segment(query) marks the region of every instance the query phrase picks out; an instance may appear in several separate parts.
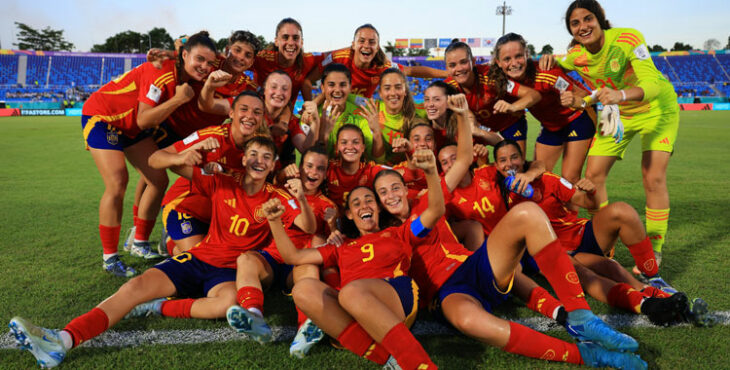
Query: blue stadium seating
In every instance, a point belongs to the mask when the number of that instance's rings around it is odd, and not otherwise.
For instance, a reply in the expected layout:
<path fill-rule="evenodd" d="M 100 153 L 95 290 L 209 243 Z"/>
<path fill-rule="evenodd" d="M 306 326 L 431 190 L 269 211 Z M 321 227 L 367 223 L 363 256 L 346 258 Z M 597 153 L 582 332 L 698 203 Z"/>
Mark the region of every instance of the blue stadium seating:
<path fill-rule="evenodd" d="M 667 56 L 666 59 L 674 69 L 678 76 L 680 81 L 685 82 L 708 82 L 713 83 L 716 81 L 724 81 L 728 79 L 724 74 L 717 60 L 711 55 L 690 55 L 688 56 Z"/>
<path fill-rule="evenodd" d="M 49 58 L 44 56 L 28 55 L 27 60 L 26 85 L 36 85 L 36 81 L 38 86 L 43 86 L 46 84 L 46 80 L 48 69 Z"/>
<path fill-rule="evenodd" d="M 3 66 L 0 69 L 0 85 L 17 84 L 18 60 L 18 55 L 0 55 L 0 66 Z"/>

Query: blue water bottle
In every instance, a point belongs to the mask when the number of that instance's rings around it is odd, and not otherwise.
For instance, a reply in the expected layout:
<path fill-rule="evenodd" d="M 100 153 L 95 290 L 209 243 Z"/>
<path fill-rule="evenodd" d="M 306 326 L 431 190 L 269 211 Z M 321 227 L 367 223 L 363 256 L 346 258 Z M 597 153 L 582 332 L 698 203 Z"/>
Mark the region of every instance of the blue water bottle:
<path fill-rule="evenodd" d="M 505 184 L 507 188 L 511 191 L 517 193 L 515 192 L 517 191 L 512 189 L 513 180 L 514 182 L 516 172 L 513 170 L 509 170 L 508 173 L 509 176 L 505 178 Z M 528 199 L 532 198 L 534 194 L 534 190 L 532 186 L 528 183 L 526 187 L 521 194 L 524 198 L 528 198 Z"/>

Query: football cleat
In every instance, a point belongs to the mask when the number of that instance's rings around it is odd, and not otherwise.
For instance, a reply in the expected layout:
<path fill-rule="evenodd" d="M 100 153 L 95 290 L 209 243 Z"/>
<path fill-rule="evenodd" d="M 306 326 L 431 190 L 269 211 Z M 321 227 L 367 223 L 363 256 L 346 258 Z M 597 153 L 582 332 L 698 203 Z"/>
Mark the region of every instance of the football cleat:
<path fill-rule="evenodd" d="M 132 246 L 133 246 L 134 238 L 136 231 L 136 226 L 132 226 L 128 231 L 125 238 L 125 241 L 123 245 L 123 249 L 128 252 L 129 252 Z"/>
<path fill-rule="evenodd" d="M 313 346 L 324 338 L 324 332 L 308 318 L 298 330 L 290 346 L 290 355 L 302 359 L 310 350 Z"/>
<path fill-rule="evenodd" d="M 161 307 L 163 302 L 167 301 L 167 298 L 159 298 L 140 304 L 136 306 L 128 313 L 124 317 L 124 319 L 155 316 L 161 316 Z"/>
<path fill-rule="evenodd" d="M 147 241 L 143 242 L 133 242 L 133 244 L 129 251 L 132 256 L 140 257 L 146 259 L 158 259 L 163 257 L 155 252 L 151 250 L 150 243 Z"/>
<path fill-rule="evenodd" d="M 674 294 L 678 292 L 678 291 L 661 278 L 658 274 L 651 277 L 641 274 L 642 277 L 646 280 L 647 284 L 653 287 L 661 290 L 669 294 Z"/>
<path fill-rule="evenodd" d="M 701 298 L 694 298 L 689 304 L 688 309 L 685 313 L 686 320 L 696 326 L 701 327 L 710 327 L 715 325 L 717 321 L 716 317 L 710 314 L 708 304 Z"/>
<path fill-rule="evenodd" d="M 631 337 L 615 330 L 608 325 L 589 310 L 582 309 L 569 312 L 566 324 L 566 328 L 569 334 L 580 341 L 590 341 L 598 343 L 610 350 L 627 351 L 635 352 L 638 348 L 638 342 Z"/>
<path fill-rule="evenodd" d="M 384 370 L 402 370 L 402 368 L 397 362 L 395 358 L 391 355 L 386 362 L 382 368 Z"/>
<path fill-rule="evenodd" d="M 685 313 L 690 312 L 689 301 L 686 294 L 679 292 L 667 298 L 649 297 L 642 302 L 641 308 L 641 312 L 646 315 L 653 324 L 660 326 L 669 326 L 685 320 Z"/>
<path fill-rule="evenodd" d="M 21 350 L 29 350 L 37 360 L 37 364 L 44 368 L 51 368 L 59 365 L 64 359 L 67 351 L 60 336 L 58 331 L 35 326 L 23 318 L 15 317 L 11 319 L 8 326 Z"/>
<path fill-rule="evenodd" d="M 130 278 L 136 275 L 136 271 L 131 267 L 127 266 L 120 260 L 118 255 L 114 255 L 103 262 L 103 266 L 104 270 L 116 276 Z"/>
<path fill-rule="evenodd" d="M 581 357 L 585 365 L 592 367 L 610 367 L 620 369 L 648 369 L 648 364 L 637 355 L 632 353 L 610 351 L 595 343 L 587 342 L 582 342 L 577 344 Z"/>
<path fill-rule="evenodd" d="M 253 339 L 261 344 L 269 343 L 272 339 L 272 332 L 270 328 L 266 323 L 263 317 L 240 306 L 234 305 L 229 308 L 226 313 L 226 317 L 229 325 L 240 333 L 245 333 Z"/>

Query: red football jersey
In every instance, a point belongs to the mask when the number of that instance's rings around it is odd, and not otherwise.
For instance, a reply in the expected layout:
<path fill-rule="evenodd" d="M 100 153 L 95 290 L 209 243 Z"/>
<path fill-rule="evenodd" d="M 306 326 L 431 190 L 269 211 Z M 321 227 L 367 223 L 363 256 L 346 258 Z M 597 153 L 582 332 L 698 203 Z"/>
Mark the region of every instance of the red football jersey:
<path fill-rule="evenodd" d="M 538 70 L 534 81 L 524 81 L 522 85 L 534 88 L 541 94 L 541 100 L 536 104 L 529 108 L 530 113 L 538 119 L 544 128 L 550 131 L 557 131 L 566 126 L 575 119 L 582 114 L 583 110 L 577 110 L 562 106 L 560 102 L 560 91 L 573 91 L 575 86 L 581 85 L 563 72 L 559 66 L 556 66 L 549 70 Z M 537 62 L 535 62 L 535 68 L 537 68 Z"/>
<path fill-rule="evenodd" d="M 476 86 L 471 89 L 469 93 L 465 92 L 456 81 L 450 77 L 443 81 L 448 83 L 457 89 L 460 93 L 465 93 L 469 108 L 475 115 L 479 124 L 488 127 L 493 131 L 501 131 L 507 128 L 524 116 L 524 112 L 510 113 L 512 114 L 503 113 L 493 114 L 494 108 L 494 104 L 499 100 L 495 87 L 488 78 L 489 64 L 476 65 Z M 519 83 L 509 80 L 507 88 L 507 94 L 504 98 L 504 100 L 511 103 L 517 100 L 518 92 L 520 87 Z"/>
<path fill-rule="evenodd" d="M 151 62 L 146 62 L 104 85 L 90 96 L 83 106 L 81 114 L 89 116 L 99 116 L 106 122 L 118 129 L 126 136 L 132 138 L 136 137 L 141 131 L 137 123 L 138 108 L 140 103 L 144 103 L 154 107 L 168 100 L 175 95 L 175 90 L 177 83 L 177 76 L 174 60 L 167 60 L 162 63 L 162 69 L 157 69 Z"/>
<path fill-rule="evenodd" d="M 313 236 L 318 235 L 328 236 L 330 231 L 324 219 L 325 212 L 328 208 L 336 210 L 337 206 L 329 199 L 320 193 L 313 195 L 306 195 L 307 201 L 314 213 L 317 226 L 315 233 L 311 234 L 306 233 L 294 225 L 287 229 L 287 233 L 296 248 L 300 249 L 309 247 Z M 279 263 L 284 263 L 280 254 L 274 242 L 264 249 Z"/>
<path fill-rule="evenodd" d="M 194 132 L 186 138 L 172 145 L 178 153 L 208 138 L 213 137 L 219 142 L 220 146 L 214 151 L 202 151 L 203 163 L 215 162 L 220 164 L 225 170 L 239 171 L 243 169 L 242 160 L 244 152 L 236 147 L 230 134 L 230 123 L 217 126 L 213 126 Z M 168 190 L 163 198 L 162 205 L 175 202 L 174 209 L 178 212 L 190 215 L 203 222 L 210 222 L 211 214 L 211 202 L 210 198 L 201 194 L 194 192 L 190 181 L 180 176 Z"/>
<path fill-rule="evenodd" d="M 451 200 L 446 204 L 448 213 L 460 219 L 472 219 L 477 221 L 482 224 L 485 234 L 489 235 L 498 222 L 508 212 L 500 191 L 497 181 L 497 169 L 493 166 L 482 166 L 474 171 L 472 182 L 468 187 L 454 189 Z"/>
<path fill-rule="evenodd" d="M 412 246 L 418 238 L 410 231 L 410 222 L 406 222 L 402 225 L 385 229 L 376 233 L 369 234 L 356 239 L 346 239 L 340 247 L 329 245 L 317 248 L 323 259 L 323 268 L 338 267 L 340 272 L 342 287 L 354 280 L 374 278 L 391 278 L 406 275 L 410 267 L 410 261 L 412 254 Z"/>
<path fill-rule="evenodd" d="M 421 307 L 427 306 L 441 287 L 467 258 L 474 253 L 465 248 L 457 239 L 445 218 L 441 217 L 434 228 L 426 237 L 417 239 L 413 245 L 413 253 L 409 275 L 415 280 L 419 287 L 419 295 Z M 416 200 L 416 205 L 412 208 L 410 222 L 426 210 L 428 206 L 428 192 Z M 445 200 L 448 204 L 452 196 L 442 178 L 441 185 Z"/>
<path fill-rule="evenodd" d="M 402 176 L 405 184 L 408 189 L 408 199 L 415 199 L 421 190 L 427 189 L 426 174 L 420 169 L 412 169 L 408 167 L 408 161 L 405 161 L 393 166 L 393 169 L 402 172 Z"/>
<path fill-rule="evenodd" d="M 219 115 L 203 112 L 198 107 L 198 101 L 204 82 L 191 81 L 189 83 L 194 91 L 194 98 L 176 109 L 166 120 L 177 135 L 184 137 L 189 135 L 197 130 L 213 125 L 220 124 L 230 117 L 226 115 Z M 257 85 L 243 72 L 239 77 L 231 81 L 227 84 L 217 89 L 214 94 L 214 98 L 224 99 L 228 99 L 232 102 L 233 98 L 245 90 L 256 91 Z M 225 60 L 225 56 L 219 55 L 218 56 L 211 72 L 219 69 Z"/>
<path fill-rule="evenodd" d="M 238 172 L 231 176 L 218 174 L 214 175 L 203 175 L 200 170 L 196 169 L 192 178 L 193 190 L 211 198 L 213 207 L 210 227 L 205 239 L 189 250 L 194 256 L 204 262 L 217 267 L 226 268 L 236 268 L 236 259 L 241 253 L 251 250 L 263 249 L 273 241 L 268 221 L 264 215 L 261 206 L 270 199 L 279 198 L 286 209 L 282 221 L 285 227 L 290 227 L 301 210 L 295 200 L 285 191 L 266 183 L 263 188 L 255 194 L 251 195 L 246 194 L 242 187 L 244 172 Z"/>
<path fill-rule="evenodd" d="M 566 207 L 566 204 L 571 200 L 577 189 L 567 180 L 559 176 L 552 173 L 547 172 L 539 179 L 537 179 L 531 183 L 534 190 L 534 194 L 531 200 L 536 202 L 543 210 L 550 220 L 551 224 L 562 244 L 568 250 L 575 250 L 581 243 L 585 225 L 589 220 L 577 217 L 578 213 Z M 518 203 L 527 200 L 516 193 L 509 194 L 513 200 Z"/>
<path fill-rule="evenodd" d="M 344 207 L 346 198 L 350 191 L 359 186 L 364 186 L 372 188 L 374 178 L 376 174 L 386 167 L 370 162 L 360 162 L 359 167 L 355 174 L 351 175 L 346 174 L 343 169 L 341 164 L 341 160 L 330 160 L 327 172 L 328 190 L 328 195 L 331 200 L 340 207 Z"/>
<path fill-rule="evenodd" d="M 320 72 L 323 72 L 325 66 L 331 63 L 339 63 L 344 65 L 351 71 L 352 89 L 351 93 L 369 98 L 372 96 L 380 81 L 380 74 L 387 69 L 396 67 L 403 72 L 404 66 L 386 59 L 385 63 L 380 66 L 375 66 L 364 70 L 357 67 L 353 64 L 354 56 L 354 51 L 349 47 L 329 52 L 319 66 Z"/>
<path fill-rule="evenodd" d="M 310 53 L 303 53 L 303 65 L 301 68 L 295 63 L 291 66 L 287 68 L 280 66 L 278 60 L 278 50 L 262 50 L 257 55 L 253 66 L 255 81 L 258 85 L 263 86 L 267 76 L 271 73 L 277 70 L 282 70 L 288 74 L 292 81 L 291 100 L 292 105 L 296 101 L 304 81 L 309 73 L 321 63 L 324 57 L 321 55 L 314 55 Z"/>
<path fill-rule="evenodd" d="M 272 135 L 271 136 L 277 148 L 278 161 L 277 170 L 295 161 L 295 156 L 294 152 L 295 148 L 291 140 L 296 135 L 301 134 L 305 136 L 307 135 L 303 130 L 300 124 L 300 119 L 292 113 L 290 116 L 287 126 L 287 132 L 282 135 L 278 134 L 275 130 L 271 130 Z M 267 126 L 270 128 L 275 125 L 273 120 L 267 112 L 264 116 Z"/>

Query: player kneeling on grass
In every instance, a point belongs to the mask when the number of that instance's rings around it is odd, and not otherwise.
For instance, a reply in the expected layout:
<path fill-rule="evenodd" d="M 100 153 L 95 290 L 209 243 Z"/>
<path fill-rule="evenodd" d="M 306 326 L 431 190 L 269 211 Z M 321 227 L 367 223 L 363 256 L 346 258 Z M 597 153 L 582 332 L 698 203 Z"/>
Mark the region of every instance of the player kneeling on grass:
<path fill-rule="evenodd" d="M 74 319 L 61 331 L 38 327 L 19 317 L 12 318 L 9 325 L 18 343 L 33 354 L 41 366 L 54 367 L 62 362 L 68 350 L 102 333 L 125 317 L 148 316 L 154 314 L 171 317 L 212 319 L 224 317 L 227 308 L 236 303 L 236 257 L 249 250 L 260 249 L 271 243 L 271 234 L 265 218 L 261 214 L 261 205 L 272 198 L 278 198 L 289 208 L 288 198 L 265 181 L 274 166 L 275 145 L 269 138 L 255 136 L 246 143 L 244 161 L 245 173 L 229 176 L 218 174 L 204 176 L 199 168 L 189 170 L 194 188 L 212 199 L 213 206 L 211 224 L 207 238 L 187 252 L 163 261 L 121 286 L 119 290 L 90 311 Z M 168 296 L 189 297 L 204 297 L 196 299 L 190 298 L 172 300 L 154 299 Z M 293 220 L 284 218 L 285 224 L 290 225 Z"/>
<path fill-rule="evenodd" d="M 612 203 L 598 211 L 591 220 L 577 218 L 577 212 L 572 210 L 575 206 L 590 209 L 598 208 L 594 184 L 585 178 L 580 180 L 574 185 L 553 173 L 546 173 L 531 182 L 534 192 L 530 200 L 512 191 L 510 195 L 514 204 L 531 200 L 537 203 L 547 215 L 564 248 L 572 258 L 581 283 L 587 293 L 602 302 L 640 314 L 645 314 L 656 325 L 668 325 L 688 320 L 700 326 L 710 325 L 707 316 L 707 304 L 698 297 L 690 303 L 684 293 L 678 292 L 665 283 L 659 275 L 653 249 L 637 212 L 625 202 Z M 516 142 L 505 140 L 495 145 L 494 154 L 497 168 L 503 179 L 512 171 L 517 174 L 524 172 L 525 160 Z M 619 264 L 605 255 L 611 252 L 618 238 L 626 245 L 635 262 L 649 282 L 649 287 L 640 282 Z"/>

